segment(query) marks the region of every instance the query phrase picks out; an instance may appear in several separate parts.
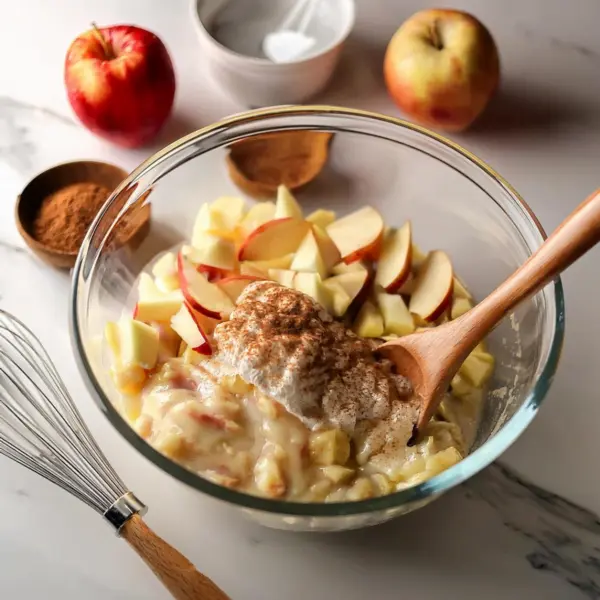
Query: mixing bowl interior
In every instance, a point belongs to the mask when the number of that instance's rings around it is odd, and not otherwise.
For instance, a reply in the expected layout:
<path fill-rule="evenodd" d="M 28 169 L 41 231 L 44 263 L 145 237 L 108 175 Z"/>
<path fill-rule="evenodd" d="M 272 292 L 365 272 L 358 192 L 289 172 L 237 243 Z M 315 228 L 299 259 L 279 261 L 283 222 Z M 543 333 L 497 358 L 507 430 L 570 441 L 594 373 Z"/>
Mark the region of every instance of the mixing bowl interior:
<path fill-rule="evenodd" d="M 414 508 L 460 482 L 490 463 L 514 441 L 533 417 L 554 373 L 562 338 L 562 293 L 559 280 L 522 306 L 493 332 L 488 343 L 498 362 L 471 454 L 462 462 L 421 485 L 388 496 L 355 503 L 301 505 L 251 497 L 213 485 L 162 456 L 134 434 L 112 407 L 116 392 L 110 379 L 100 340 L 105 322 L 132 308 L 131 285 L 146 263 L 160 252 L 189 239 L 193 220 L 200 205 L 219 196 L 241 194 L 230 180 L 225 165 L 226 145 L 245 137 L 278 130 L 303 128 L 333 132 L 329 161 L 323 172 L 296 195 L 306 211 L 321 207 L 333 209 L 341 215 L 369 203 L 377 208 L 389 225 L 400 226 L 407 218 L 413 222 L 415 240 L 423 250 L 443 249 L 451 255 L 456 272 L 480 300 L 515 269 L 541 242 L 544 234 L 531 213 L 508 184 L 473 156 L 429 132 L 390 118 L 350 110 L 319 107 L 303 107 L 257 111 L 229 119 L 184 138 L 140 166 L 113 196 L 111 214 L 100 215 L 89 233 L 76 266 L 73 295 L 73 336 L 82 364 L 96 398 L 115 426 L 145 455 L 178 478 L 210 494 L 257 511 L 272 525 L 305 528 L 347 528 L 383 520 Z M 143 202 L 151 203 L 152 227 L 149 235 L 138 249 L 114 248 L 110 243 L 111 227 Z M 297 515 L 284 523 L 273 523 L 269 513 Z M 327 523 L 315 519 L 302 521 L 302 517 L 327 517 Z M 116 207 L 121 211 L 115 222 Z"/>

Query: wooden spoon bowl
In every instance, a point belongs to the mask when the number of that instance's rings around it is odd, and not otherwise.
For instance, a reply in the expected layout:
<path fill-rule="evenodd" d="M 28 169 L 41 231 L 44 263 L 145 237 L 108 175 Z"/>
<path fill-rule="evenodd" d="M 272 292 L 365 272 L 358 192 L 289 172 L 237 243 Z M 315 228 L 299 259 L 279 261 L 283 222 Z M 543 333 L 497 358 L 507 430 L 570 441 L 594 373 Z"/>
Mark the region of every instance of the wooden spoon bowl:
<path fill-rule="evenodd" d="M 377 348 L 377 352 L 389 358 L 395 365 L 397 372 L 410 379 L 421 406 L 415 428 L 421 431 L 436 411 L 452 378 L 468 355 L 504 317 L 511 313 L 516 306 L 538 292 L 574 262 L 600 241 L 600 189 L 590 195 L 558 228 L 523 265 L 486 298 L 459 318 L 438 327 L 390 341 Z"/>

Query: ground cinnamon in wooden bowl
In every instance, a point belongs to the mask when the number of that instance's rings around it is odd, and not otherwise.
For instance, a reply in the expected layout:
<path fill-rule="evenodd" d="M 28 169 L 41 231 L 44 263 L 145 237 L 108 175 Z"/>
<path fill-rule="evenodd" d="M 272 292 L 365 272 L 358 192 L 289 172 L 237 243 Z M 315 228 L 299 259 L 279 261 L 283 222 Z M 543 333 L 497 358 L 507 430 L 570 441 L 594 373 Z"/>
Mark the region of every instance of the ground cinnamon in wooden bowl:
<path fill-rule="evenodd" d="M 80 247 L 91 223 L 111 193 L 128 175 L 123 169 L 107 163 L 92 161 L 79 161 L 58 165 L 45 171 L 29 182 L 17 199 L 16 212 L 17 227 L 23 238 L 32 251 L 47 263 L 60 268 L 71 268 L 74 264 Z M 137 213 L 134 219 L 123 218 L 123 223 L 118 226 L 123 230 L 118 242 L 126 243 L 133 239 L 140 230 L 147 230 L 145 226 L 149 221 L 149 206 L 142 215 Z"/>
<path fill-rule="evenodd" d="M 302 187 L 314 179 L 322 170 L 328 158 L 331 133 L 309 130 L 297 130 L 271 133 L 244 139 L 231 145 L 226 159 L 229 174 L 234 183 L 244 192 L 257 199 L 274 197 L 279 185 L 283 184 L 292 190 Z"/>

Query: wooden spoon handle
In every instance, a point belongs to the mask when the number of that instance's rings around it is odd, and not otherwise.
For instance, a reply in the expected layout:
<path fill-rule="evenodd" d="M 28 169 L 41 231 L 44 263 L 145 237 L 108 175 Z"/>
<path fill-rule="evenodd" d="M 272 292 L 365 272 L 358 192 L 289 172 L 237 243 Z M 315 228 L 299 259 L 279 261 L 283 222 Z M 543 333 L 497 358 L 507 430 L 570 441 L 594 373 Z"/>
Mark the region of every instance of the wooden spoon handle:
<path fill-rule="evenodd" d="M 600 188 L 594 192 L 572 213 L 562 223 L 530 258 L 491 294 L 463 316 L 463 323 L 469 330 L 469 334 L 475 342 L 480 340 L 509 312 L 523 300 L 533 295 L 600 241 Z"/>
<path fill-rule="evenodd" d="M 139 515 L 135 515 L 126 523 L 121 531 L 121 535 L 145 562 L 176 600 L 230 600 L 228 596 L 208 578 L 195 569 L 193 564 L 150 529 Z"/>

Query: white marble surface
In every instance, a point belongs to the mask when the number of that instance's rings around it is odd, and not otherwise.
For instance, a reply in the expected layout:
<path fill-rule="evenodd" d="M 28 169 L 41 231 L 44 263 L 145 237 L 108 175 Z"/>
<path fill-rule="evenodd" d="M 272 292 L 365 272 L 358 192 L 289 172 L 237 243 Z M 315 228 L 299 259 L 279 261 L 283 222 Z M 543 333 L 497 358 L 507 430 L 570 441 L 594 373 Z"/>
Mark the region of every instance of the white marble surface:
<path fill-rule="evenodd" d="M 134 452 L 112 429 L 89 398 L 72 358 L 67 325 L 68 275 L 50 270 L 25 251 L 12 222 L 13 199 L 26 175 L 60 160 L 79 157 L 109 159 L 131 169 L 151 152 L 116 150 L 73 124 L 62 83 L 63 56 L 70 40 L 93 20 L 101 24 L 134 23 L 156 31 L 168 45 L 177 68 L 178 88 L 173 121 L 157 145 L 241 108 L 230 103 L 208 82 L 185 1 L 92 0 L 0 0 L 0 305 L 25 320 L 49 348 L 91 428 L 124 480 L 151 506 L 148 522 L 223 586 L 232 597 L 267 600 L 342 597 L 358 600 L 374 592 L 382 599 L 403 597 L 500 600 L 510 595 L 545 600 L 600 598 L 593 553 L 599 546 L 594 518 L 514 482 L 498 469 L 480 476 L 468 489 L 457 490 L 431 506 L 385 526 L 347 534 L 303 535 L 267 531 L 244 521 L 226 507 L 202 497 L 163 474 Z M 503 91 L 478 128 L 456 138 L 497 168 L 523 194 L 549 231 L 600 182 L 598 159 L 600 153 L 600 39 L 597 34 L 600 6 L 596 0 L 541 0 L 492 2 L 457 0 L 453 5 L 474 12 L 490 27 L 499 44 L 503 69 Z M 124 543 L 115 539 L 99 517 L 60 491 L 2 459 L 0 463 L 0 597 L 5 598 L 159 599 L 168 597 Z M 597 249 L 566 273 L 567 335 L 562 363 L 551 392 L 535 422 L 503 459 L 533 482 L 600 513 L 600 488 L 597 475 L 600 371 L 600 322 L 594 297 L 599 288 Z M 398 114 L 384 92 L 380 74 L 383 47 L 397 25 L 423 4 L 414 0 L 359 0 L 358 23 L 332 87 L 315 100 Z"/>

